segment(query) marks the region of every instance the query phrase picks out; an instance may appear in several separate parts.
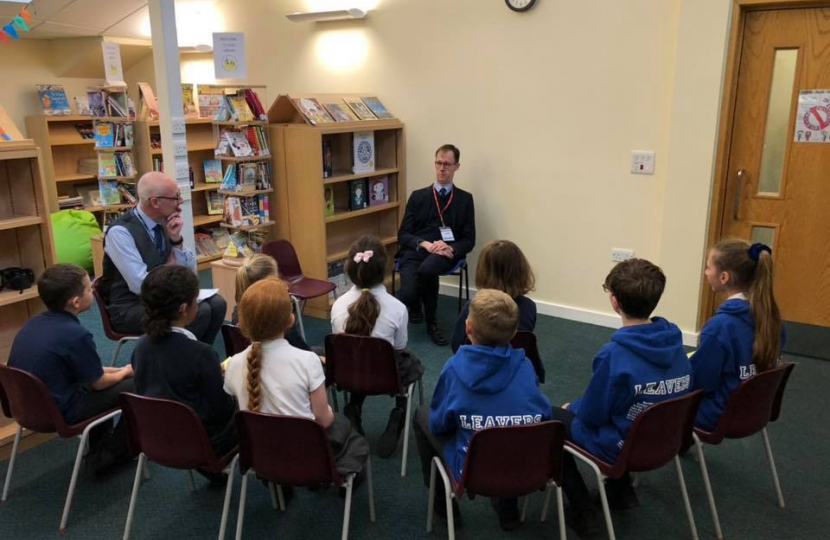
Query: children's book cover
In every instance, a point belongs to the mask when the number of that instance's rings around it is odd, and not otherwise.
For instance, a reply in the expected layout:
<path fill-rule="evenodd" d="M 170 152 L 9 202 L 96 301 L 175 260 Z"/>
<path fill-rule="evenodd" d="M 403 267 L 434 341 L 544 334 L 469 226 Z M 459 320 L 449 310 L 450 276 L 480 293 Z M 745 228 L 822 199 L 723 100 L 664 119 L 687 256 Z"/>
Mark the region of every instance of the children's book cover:
<path fill-rule="evenodd" d="M 207 211 L 209 215 L 219 215 L 223 214 L 224 208 L 224 196 L 216 191 L 206 191 L 205 193 L 206 197 Z"/>
<path fill-rule="evenodd" d="M 324 216 L 328 217 L 334 215 L 335 211 L 334 200 L 334 189 L 330 186 L 326 186 L 324 189 Z"/>
<path fill-rule="evenodd" d="M 99 170 L 98 175 L 102 177 L 113 177 L 118 176 L 118 170 L 114 153 L 108 152 L 103 152 L 98 154 L 98 168 Z"/>
<path fill-rule="evenodd" d="M 114 141 L 113 124 L 106 122 L 95 124 L 95 148 L 112 148 L 115 143 Z"/>
<path fill-rule="evenodd" d="M 298 107 L 312 125 L 316 125 L 320 123 L 331 123 L 335 121 L 330 115 L 315 98 L 300 98 L 294 100 Z"/>
<path fill-rule="evenodd" d="M 390 119 L 394 117 L 385 107 L 377 97 L 363 97 L 362 100 L 369 109 L 380 119 Z"/>
<path fill-rule="evenodd" d="M 332 102 L 322 104 L 325 108 L 337 122 L 353 122 L 359 120 L 349 107 L 342 103 Z"/>
<path fill-rule="evenodd" d="M 375 170 L 375 155 L 374 132 L 355 132 L 353 135 L 353 173 L 358 174 L 367 172 L 371 172 Z"/>
<path fill-rule="evenodd" d="M 349 210 L 352 211 L 362 209 L 368 206 L 367 188 L 365 179 L 351 181 L 349 184 L 350 190 Z"/>
<path fill-rule="evenodd" d="M 220 183 L 222 180 L 222 165 L 220 160 L 208 159 L 204 161 L 205 183 Z"/>
<path fill-rule="evenodd" d="M 45 115 L 70 115 L 72 112 L 63 85 L 37 85 L 37 92 Z"/>
<path fill-rule="evenodd" d="M 92 116 L 101 117 L 107 116 L 107 109 L 106 107 L 103 93 L 99 91 L 89 91 L 87 95 Z"/>
<path fill-rule="evenodd" d="M 375 120 L 376 116 L 372 112 L 360 98 L 348 98 L 343 98 L 343 100 L 352 110 L 360 120 Z"/>
<path fill-rule="evenodd" d="M 118 187 L 118 182 L 114 180 L 110 181 L 104 180 L 99 180 L 99 188 L 101 204 L 104 206 L 113 205 L 117 205 L 121 203 L 121 196 Z"/>
<path fill-rule="evenodd" d="M 368 189 L 369 195 L 369 206 L 376 206 L 389 203 L 389 183 L 388 176 L 382 176 L 380 177 L 369 179 L 369 185 Z"/>

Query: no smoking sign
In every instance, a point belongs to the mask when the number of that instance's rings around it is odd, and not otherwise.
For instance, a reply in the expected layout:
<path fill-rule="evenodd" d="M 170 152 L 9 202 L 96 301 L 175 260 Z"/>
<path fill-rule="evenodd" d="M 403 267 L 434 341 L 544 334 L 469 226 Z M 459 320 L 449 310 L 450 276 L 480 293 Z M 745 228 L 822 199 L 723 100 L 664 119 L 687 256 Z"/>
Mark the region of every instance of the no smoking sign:
<path fill-rule="evenodd" d="M 798 108 L 794 138 L 794 142 L 813 143 L 830 143 L 830 90 L 802 90 L 799 95 Z"/>

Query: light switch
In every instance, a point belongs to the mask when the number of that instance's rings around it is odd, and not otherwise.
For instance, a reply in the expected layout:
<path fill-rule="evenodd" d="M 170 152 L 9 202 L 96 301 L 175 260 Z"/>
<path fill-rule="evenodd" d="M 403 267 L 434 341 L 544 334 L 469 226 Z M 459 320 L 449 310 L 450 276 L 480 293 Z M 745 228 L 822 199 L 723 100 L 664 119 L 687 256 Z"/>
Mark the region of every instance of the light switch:
<path fill-rule="evenodd" d="M 653 151 L 635 150 L 631 152 L 631 174 L 639 174 L 654 175 L 655 155 Z"/>

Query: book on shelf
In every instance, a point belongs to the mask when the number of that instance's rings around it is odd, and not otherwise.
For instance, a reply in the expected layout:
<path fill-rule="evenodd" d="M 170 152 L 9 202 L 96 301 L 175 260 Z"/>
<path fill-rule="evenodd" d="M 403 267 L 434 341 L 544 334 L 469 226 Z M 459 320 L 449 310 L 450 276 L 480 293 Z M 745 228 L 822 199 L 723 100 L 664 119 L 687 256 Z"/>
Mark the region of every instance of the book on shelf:
<path fill-rule="evenodd" d="M 136 204 L 137 199 L 134 186 L 122 183 L 118 183 L 118 189 L 120 194 L 123 200 L 127 203 L 132 204 Z"/>
<path fill-rule="evenodd" d="M 369 179 L 368 183 L 369 201 L 369 206 L 376 206 L 390 203 L 389 202 L 389 181 L 388 176 L 382 176 Z"/>
<path fill-rule="evenodd" d="M 71 115 L 72 113 L 64 87 L 61 85 L 36 85 L 38 95 L 44 114 L 48 116 L 58 116 Z"/>
<path fill-rule="evenodd" d="M 116 205 L 121 204 L 121 195 L 118 188 L 118 182 L 114 180 L 99 180 L 99 186 L 100 198 L 102 206 Z"/>
<path fill-rule="evenodd" d="M 128 123 L 124 124 L 119 125 L 123 131 L 123 138 L 124 146 L 131 147 L 134 145 L 134 129 L 132 123 Z"/>
<path fill-rule="evenodd" d="M 368 201 L 367 184 L 365 179 L 361 179 L 357 180 L 349 181 L 349 191 L 350 195 L 349 202 L 349 210 L 352 211 L 362 209 L 368 207 Z"/>
<path fill-rule="evenodd" d="M 328 263 L 327 270 L 328 281 L 334 284 L 336 288 L 330 294 L 338 297 L 343 295 L 351 288 L 352 284 L 345 270 L 345 261 L 343 260 Z"/>
<path fill-rule="evenodd" d="M 88 91 L 87 95 L 91 112 L 93 117 L 103 117 L 107 116 L 107 109 L 103 91 Z"/>
<path fill-rule="evenodd" d="M 136 110 L 134 101 L 129 97 L 127 97 L 127 106 L 128 116 L 131 120 L 136 118 Z"/>
<path fill-rule="evenodd" d="M 232 96 L 227 97 L 234 121 L 245 122 L 254 121 L 255 118 L 246 100 L 244 95 L 237 94 Z"/>
<path fill-rule="evenodd" d="M 76 106 L 77 114 L 83 116 L 92 116 L 92 113 L 90 105 L 88 96 L 82 96 L 78 97 L 74 97 L 74 101 Z"/>
<path fill-rule="evenodd" d="M 306 117 L 313 126 L 321 123 L 331 123 L 335 121 L 327 111 L 322 106 L 316 98 L 299 98 L 294 100 L 298 108 Z"/>
<path fill-rule="evenodd" d="M 117 167 L 119 172 L 119 176 L 134 176 L 136 172 L 132 156 L 129 152 L 116 152 L 115 154 Z"/>
<path fill-rule="evenodd" d="M 225 99 L 224 90 L 220 88 L 216 88 L 203 85 L 199 85 L 198 92 L 199 116 L 202 118 L 215 118 L 219 112 Z"/>
<path fill-rule="evenodd" d="M 236 167 L 232 164 L 227 166 L 220 189 L 224 191 L 232 191 L 236 189 L 237 180 Z"/>
<path fill-rule="evenodd" d="M 219 215 L 223 214 L 224 208 L 224 196 L 216 191 L 206 191 L 205 193 L 207 210 L 208 215 Z"/>
<path fill-rule="evenodd" d="M 109 116 L 127 118 L 129 117 L 129 109 L 127 99 L 127 94 L 124 92 L 115 92 L 107 94 L 106 98 L 106 104 Z"/>
<path fill-rule="evenodd" d="M 0 124 L 0 141 L 3 141 L 8 142 L 13 140 L 10 134 L 6 132 L 4 128 Z"/>
<path fill-rule="evenodd" d="M 260 184 L 258 180 L 259 176 L 257 163 L 244 163 L 239 165 L 238 181 L 237 190 L 243 192 L 250 191 L 254 191 L 258 188 Z"/>
<path fill-rule="evenodd" d="M 140 102 L 139 118 L 144 118 L 148 117 L 153 120 L 159 119 L 159 112 L 157 100 L 151 87 L 148 83 L 142 83 L 138 83 Z"/>
<path fill-rule="evenodd" d="M 334 189 L 330 186 L 326 186 L 324 189 L 324 216 L 328 217 L 334 215 L 335 211 L 334 198 Z"/>
<path fill-rule="evenodd" d="M 394 117 L 385 107 L 380 100 L 376 97 L 372 96 L 373 97 L 362 97 L 361 99 L 364 103 L 372 112 L 378 119 L 390 119 Z"/>
<path fill-rule="evenodd" d="M 375 151 L 374 132 L 354 132 L 353 137 L 353 173 L 357 174 L 375 171 Z"/>
<path fill-rule="evenodd" d="M 255 118 L 260 121 L 268 121 L 267 114 L 257 93 L 252 89 L 245 89 L 243 93 L 248 104 Z"/>
<path fill-rule="evenodd" d="M 152 170 L 155 171 L 160 172 L 164 172 L 164 168 L 163 161 L 162 157 L 158 156 L 154 156 L 152 162 Z"/>
<path fill-rule="evenodd" d="M 241 201 L 239 197 L 230 196 L 225 198 L 224 205 L 225 203 L 225 210 L 224 215 L 226 223 L 232 226 L 237 227 L 244 225 L 245 223 L 243 218 Z"/>
<path fill-rule="evenodd" d="M 151 133 L 149 141 L 151 149 L 161 149 L 162 145 L 161 138 L 161 133 Z"/>
<path fill-rule="evenodd" d="M 247 126 L 241 130 L 246 136 L 253 151 L 255 156 L 266 156 L 270 155 L 270 150 L 263 126 Z"/>
<path fill-rule="evenodd" d="M 113 177 L 118 176 L 118 168 L 116 162 L 116 157 L 114 153 L 100 153 L 98 156 L 98 176 L 107 177 Z"/>
<path fill-rule="evenodd" d="M 75 124 L 75 127 L 82 139 L 95 139 L 95 133 L 92 124 Z"/>
<path fill-rule="evenodd" d="M 244 133 L 237 131 L 225 131 L 223 137 L 228 143 L 228 145 L 234 157 L 253 157 L 254 153 L 246 136 Z"/>
<path fill-rule="evenodd" d="M 376 116 L 372 112 L 360 98 L 356 98 L 344 97 L 343 100 L 360 120 L 364 121 L 371 120 L 375 120 Z"/>
<path fill-rule="evenodd" d="M 333 158 L 331 140 L 325 138 L 322 143 L 323 169 L 323 177 L 328 178 L 332 176 L 333 172 Z"/>
<path fill-rule="evenodd" d="M 209 230 L 212 238 L 214 242 L 220 250 L 226 249 L 228 245 L 230 240 L 230 236 L 229 232 L 225 229 L 221 227 L 216 227 Z"/>
<path fill-rule="evenodd" d="M 206 183 L 221 183 L 223 178 L 222 171 L 222 165 L 220 160 L 212 159 L 207 159 L 203 161 L 205 180 Z"/>
<path fill-rule="evenodd" d="M 100 192 L 98 184 L 91 183 L 76 186 L 77 191 L 83 203 L 84 207 L 88 207 L 101 206 L 101 201 Z"/>
<path fill-rule="evenodd" d="M 83 207 L 83 201 L 81 196 L 70 197 L 68 196 L 58 196 L 58 206 L 60 210 L 74 208 Z"/>
<path fill-rule="evenodd" d="M 337 122 L 352 122 L 359 121 L 359 119 L 349 107 L 342 102 L 322 102 L 323 106 Z"/>
<path fill-rule="evenodd" d="M 97 175 L 99 171 L 99 162 L 97 157 L 95 158 L 83 158 L 78 160 L 78 174 Z"/>
<path fill-rule="evenodd" d="M 194 99 L 194 87 L 193 83 L 181 83 L 182 93 L 183 115 L 191 117 L 198 116 L 198 111 Z"/>
<path fill-rule="evenodd" d="M 95 148 L 111 148 L 115 146 L 115 136 L 112 123 L 104 122 L 95 124 L 94 128 L 95 140 Z"/>
<path fill-rule="evenodd" d="M 233 259 L 238 258 L 247 258 L 255 255 L 263 240 L 257 239 L 263 237 L 254 233 L 245 233 L 240 231 L 229 236 L 228 244 L 223 255 L 224 257 Z"/>

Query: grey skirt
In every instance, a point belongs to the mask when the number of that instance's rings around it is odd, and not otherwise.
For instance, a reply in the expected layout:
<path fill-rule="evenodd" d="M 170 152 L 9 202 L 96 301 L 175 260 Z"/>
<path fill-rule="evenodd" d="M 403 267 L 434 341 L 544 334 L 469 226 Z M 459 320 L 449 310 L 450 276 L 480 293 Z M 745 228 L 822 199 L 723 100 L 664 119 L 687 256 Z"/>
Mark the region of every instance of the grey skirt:
<path fill-rule="evenodd" d="M 341 475 L 345 476 L 351 473 L 357 473 L 362 470 L 370 451 L 369 442 L 357 432 L 350 421 L 343 415 L 339 413 L 334 413 L 334 422 L 327 430 L 327 434 L 331 447 L 337 470 Z"/>

